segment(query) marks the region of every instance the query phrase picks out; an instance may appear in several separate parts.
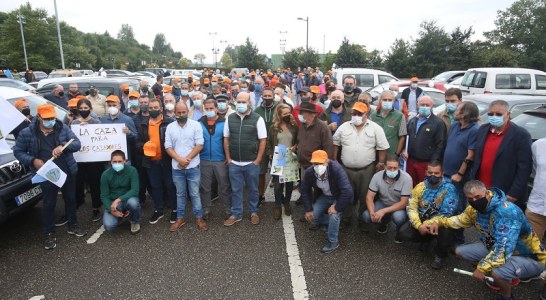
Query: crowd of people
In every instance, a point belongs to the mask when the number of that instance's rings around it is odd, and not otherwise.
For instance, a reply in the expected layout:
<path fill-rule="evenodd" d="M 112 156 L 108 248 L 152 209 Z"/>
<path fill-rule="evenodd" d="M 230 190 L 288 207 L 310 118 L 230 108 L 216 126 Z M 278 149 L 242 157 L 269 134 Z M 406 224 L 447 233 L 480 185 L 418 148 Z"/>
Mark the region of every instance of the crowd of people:
<path fill-rule="evenodd" d="M 252 71 L 248 74 L 231 74 L 221 77 L 206 69 L 201 80 L 174 79 L 174 86 L 162 85 L 162 75 L 150 89 L 144 81 L 136 91 L 122 85 L 123 95 L 103 96 L 93 87 L 83 96 L 75 83 L 70 85 L 69 100 L 59 85 L 48 98 L 71 111 L 64 123 L 56 119 L 54 106 L 39 105 L 36 116 L 31 116 L 28 104 L 23 98 L 14 104 L 27 118 L 14 132 L 17 138 L 14 153 L 18 160 L 36 171 L 51 157 L 68 176 L 62 190 L 66 214 L 55 223 L 54 214 L 59 188 L 49 182 L 42 182 L 45 249 L 56 248 L 55 227 L 68 223 L 68 233 L 83 237 L 87 232 L 77 224 L 77 209 L 84 204 L 86 184 L 90 191 L 93 222 L 102 220 L 106 230 L 113 231 L 122 220 L 129 219 L 132 234 L 139 233 L 142 221 L 141 206 L 150 194 L 154 209 L 148 223 L 154 224 L 167 215 L 172 233 L 180 229 L 189 221 L 185 206 L 189 200 L 196 225 L 202 231 L 208 230 L 207 221 L 213 217 L 223 218 L 223 225 L 229 227 L 241 221 L 244 215 L 243 195 L 246 187 L 248 198 L 248 213 L 251 224 L 260 225 L 260 207 L 265 199 L 266 177 L 275 146 L 282 145 L 297 156 L 300 169 L 300 182 L 285 182 L 276 175 L 272 177 L 275 201 L 274 220 L 295 213 L 313 230 L 325 230 L 328 240 L 321 252 L 330 253 L 339 247 L 339 231 L 354 225 L 366 234 L 373 230 L 385 235 L 392 221 L 396 231 L 394 243 L 417 242 L 425 249 L 436 240 L 431 268 L 441 269 L 451 250 L 475 265 L 474 278 L 483 281 L 486 275 L 494 279 L 490 286 L 499 291 L 497 299 L 513 299 L 511 284 L 538 277 L 544 270 L 546 251 L 541 243 L 546 227 L 546 139 L 532 142 L 528 132 L 510 121 L 509 105 L 503 100 L 492 101 L 488 108 L 488 124 L 481 124 L 477 104 L 463 101 L 460 89 L 448 89 L 445 94 L 446 110 L 437 115 L 433 113 L 433 102 L 417 85 L 417 78 L 400 94 L 395 84 L 380 95 L 377 108 L 372 110 L 370 95 L 359 90 L 354 76 L 343 78 L 343 90 L 337 90 L 331 71 L 322 74 L 319 68 L 302 70 Z M 73 155 L 81 146 L 69 125 L 101 124 L 124 124 L 129 151 L 113 151 L 109 162 L 75 162 Z M 465 244 L 464 228 L 475 226 L 481 241 Z M 211 216 L 214 194 L 219 198 L 224 216 Z M 295 210 L 289 201 L 296 185 L 301 195 L 295 205 L 303 205 L 303 210 Z M 535 175 L 534 186 L 529 197 L 527 187 L 531 172 Z"/>

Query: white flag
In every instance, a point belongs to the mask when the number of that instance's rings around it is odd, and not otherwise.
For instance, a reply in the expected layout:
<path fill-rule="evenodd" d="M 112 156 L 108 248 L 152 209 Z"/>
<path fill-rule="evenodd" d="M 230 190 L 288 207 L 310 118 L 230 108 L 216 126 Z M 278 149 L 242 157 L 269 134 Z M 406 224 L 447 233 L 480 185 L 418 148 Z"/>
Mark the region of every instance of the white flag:
<path fill-rule="evenodd" d="M 63 186 L 66 180 L 67 176 L 53 161 L 54 160 L 49 160 L 37 171 L 37 175 L 38 175 L 48 180 L 52 183 L 56 185 L 60 188 Z"/>

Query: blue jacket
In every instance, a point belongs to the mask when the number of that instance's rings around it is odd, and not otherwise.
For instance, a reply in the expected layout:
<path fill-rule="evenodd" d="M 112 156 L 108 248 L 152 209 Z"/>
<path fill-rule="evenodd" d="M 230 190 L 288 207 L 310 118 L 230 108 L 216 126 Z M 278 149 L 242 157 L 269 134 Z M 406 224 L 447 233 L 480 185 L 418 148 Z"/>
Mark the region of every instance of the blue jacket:
<path fill-rule="evenodd" d="M 200 153 L 200 160 L 217 162 L 226 160 L 225 154 L 223 146 L 223 131 L 225 123 L 225 119 L 223 116 L 219 116 L 219 117 L 215 123 L 212 135 L 209 131 L 206 115 L 198 119 L 203 129 L 204 144 L 202 149 Z"/>
<path fill-rule="evenodd" d="M 506 194 L 517 199 L 516 205 L 524 210 L 528 199 L 527 181 L 532 171 L 532 154 L 531 147 L 532 141 L 530 135 L 527 130 L 510 121 L 510 126 L 506 132 L 504 137 L 499 147 L 495 158 L 492 175 L 492 186 L 499 188 Z M 490 124 L 484 124 L 478 130 L 476 141 L 476 147 L 474 161 L 470 174 L 470 178 L 476 178 L 481 162 L 486 139 L 490 129 Z"/>
<path fill-rule="evenodd" d="M 39 128 L 38 122 L 38 118 L 34 118 L 29 126 L 19 133 L 13 153 L 20 163 L 26 166 L 29 166 L 33 173 L 37 172 L 32 163 L 32 160 L 35 159 L 39 152 L 39 144 L 37 140 L 37 136 Z M 54 129 L 54 133 L 56 137 L 56 145 L 64 145 L 71 139 L 75 140 L 70 145 L 66 147 L 62 154 L 56 159 L 64 159 L 72 175 L 77 175 L 77 164 L 73 156 L 73 153 L 79 151 L 81 148 L 81 142 L 69 127 L 57 119 Z"/>
<path fill-rule="evenodd" d="M 336 200 L 335 208 L 337 212 L 343 212 L 345 208 L 351 205 L 354 197 L 353 190 L 346 173 L 342 166 L 336 161 L 330 160 L 328 164 L 327 171 L 328 181 L 330 186 L 330 190 L 333 196 Z M 312 191 L 315 190 L 315 200 L 322 194 L 322 190 L 317 185 L 317 178 L 315 174 L 313 165 L 305 170 L 305 174 L 301 184 L 302 196 L 304 207 L 306 212 L 312 211 L 313 195 Z"/>
<path fill-rule="evenodd" d="M 416 230 L 424 222 L 428 220 L 433 220 L 440 217 L 448 217 L 453 216 L 458 206 L 459 200 L 458 194 L 455 187 L 448 178 L 442 177 L 442 182 L 437 186 L 432 188 L 426 179 L 414 187 L 411 197 L 406 208 L 408 217 L 412 225 Z"/>

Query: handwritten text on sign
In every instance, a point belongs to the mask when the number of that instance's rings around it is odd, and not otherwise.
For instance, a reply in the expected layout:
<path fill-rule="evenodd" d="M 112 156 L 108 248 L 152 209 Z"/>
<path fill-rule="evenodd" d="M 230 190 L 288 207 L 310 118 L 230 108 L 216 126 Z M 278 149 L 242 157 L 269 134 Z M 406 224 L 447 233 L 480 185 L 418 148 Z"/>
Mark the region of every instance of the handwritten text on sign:
<path fill-rule="evenodd" d="M 86 125 L 72 125 L 71 128 L 81 142 L 81 148 L 79 152 L 74 153 L 74 159 L 78 162 L 110 161 L 111 157 L 111 153 L 115 150 L 123 150 L 127 155 L 127 140 L 125 135 L 122 130 L 125 124 L 88 124 Z"/>

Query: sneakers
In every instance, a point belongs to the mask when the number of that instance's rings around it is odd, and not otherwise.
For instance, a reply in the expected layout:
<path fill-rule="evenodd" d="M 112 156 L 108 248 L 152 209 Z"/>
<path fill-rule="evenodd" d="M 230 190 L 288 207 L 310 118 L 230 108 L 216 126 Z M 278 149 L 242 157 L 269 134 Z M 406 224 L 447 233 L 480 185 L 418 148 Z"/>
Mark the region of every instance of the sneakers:
<path fill-rule="evenodd" d="M 262 205 L 265 201 L 265 197 L 266 196 L 262 195 L 259 197 L 258 206 L 258 207 L 262 206 Z"/>
<path fill-rule="evenodd" d="M 378 226 L 377 231 L 380 234 L 386 234 L 388 230 L 388 228 L 387 224 L 384 224 L 382 223 Z"/>
<path fill-rule="evenodd" d="M 280 206 L 276 206 L 275 208 L 274 215 L 274 219 L 276 220 L 280 220 L 282 215 L 282 207 Z"/>
<path fill-rule="evenodd" d="M 240 221 L 241 221 L 241 219 L 240 217 L 236 217 L 232 215 L 228 219 L 224 221 L 224 226 L 228 226 L 227 227 L 231 226 Z"/>
<path fill-rule="evenodd" d="M 46 235 L 45 243 L 44 244 L 44 248 L 47 250 L 54 250 L 52 249 L 56 248 L 56 238 L 54 234 L 55 233 L 50 233 Z"/>
<path fill-rule="evenodd" d="M 184 225 L 186 224 L 186 220 L 183 218 L 177 218 L 175 223 L 170 226 L 169 230 L 170 232 L 174 232 L 178 230 Z"/>
<path fill-rule="evenodd" d="M 206 223 L 203 218 L 198 218 L 196 221 L 196 223 L 200 231 L 207 231 L 208 229 L 208 227 Z"/>
<path fill-rule="evenodd" d="M 535 280 L 541 279 L 541 274 L 538 275 L 533 277 L 525 278 L 520 279 L 520 282 L 523 283 L 528 283 Z"/>
<path fill-rule="evenodd" d="M 444 265 L 444 258 L 442 258 L 437 255 L 435 255 L 433 262 L 431 264 L 431 268 L 437 270 L 441 269 Z"/>
<path fill-rule="evenodd" d="M 68 220 L 66 216 L 64 215 L 58 219 L 55 223 L 56 228 L 57 227 L 64 226 L 66 223 L 67 225 Z"/>
<path fill-rule="evenodd" d="M 339 243 L 335 243 L 329 242 L 321 249 L 321 252 L 326 254 L 330 253 L 334 251 L 339 247 Z"/>
<path fill-rule="evenodd" d="M 254 225 L 258 225 L 260 223 L 260 219 L 257 213 L 253 213 L 250 218 L 252 224 Z"/>
<path fill-rule="evenodd" d="M 290 203 L 285 203 L 284 205 L 283 203 L 285 215 L 287 216 L 291 216 L 292 212 L 291 206 Z"/>
<path fill-rule="evenodd" d="M 86 235 L 87 233 L 87 231 L 78 227 L 79 226 L 75 225 L 73 226 L 69 226 L 68 230 L 67 231 L 68 234 L 74 235 L 78 237 L 82 237 Z"/>
<path fill-rule="evenodd" d="M 158 211 L 154 211 L 154 212 L 149 222 L 151 224 L 156 224 L 160 219 L 164 217 L 164 213 L 163 212 L 159 213 Z"/>
<path fill-rule="evenodd" d="M 310 222 L 309 229 L 309 230 L 314 231 L 318 230 L 319 228 L 320 230 L 320 224 L 312 222 L 311 224 Z"/>
<path fill-rule="evenodd" d="M 210 212 L 211 211 L 207 210 L 203 212 L 203 219 L 206 221 L 208 221 L 210 217 Z"/>
<path fill-rule="evenodd" d="M 131 234 L 133 234 L 134 235 L 139 233 L 141 228 L 140 229 L 140 224 L 138 223 L 131 223 Z"/>
<path fill-rule="evenodd" d="M 173 224 L 176 222 L 177 216 L 177 211 L 175 210 L 173 211 L 171 211 L 170 218 L 170 223 Z"/>
<path fill-rule="evenodd" d="M 102 219 L 102 215 L 99 209 L 93 209 L 92 214 L 92 222 L 97 222 L 101 220 Z"/>

